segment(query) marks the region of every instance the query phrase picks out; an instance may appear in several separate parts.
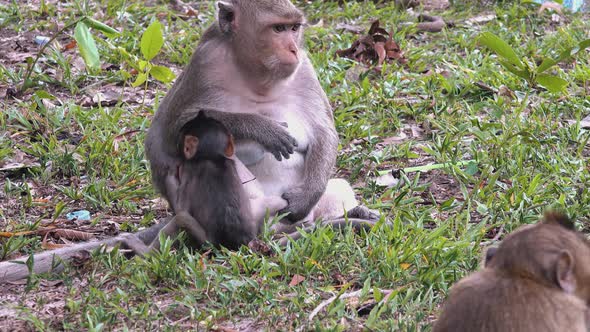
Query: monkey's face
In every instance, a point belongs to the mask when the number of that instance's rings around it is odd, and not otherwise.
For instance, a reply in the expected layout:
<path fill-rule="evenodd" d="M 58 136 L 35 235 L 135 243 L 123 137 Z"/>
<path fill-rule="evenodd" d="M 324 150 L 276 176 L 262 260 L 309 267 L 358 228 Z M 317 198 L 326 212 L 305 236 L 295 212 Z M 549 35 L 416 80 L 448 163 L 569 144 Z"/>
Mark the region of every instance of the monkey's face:
<path fill-rule="evenodd" d="M 239 46 L 244 57 L 238 59 L 243 65 L 254 67 L 263 76 L 269 76 L 274 79 L 285 79 L 292 75 L 296 70 L 301 60 L 301 51 L 300 49 L 303 35 L 302 22 L 298 20 L 273 19 L 275 20 L 267 20 L 261 23 L 258 28 L 244 29 L 248 31 L 242 31 L 246 36 L 236 39 L 240 44 Z"/>
<path fill-rule="evenodd" d="M 286 78 L 293 74 L 300 62 L 300 47 L 302 36 L 302 24 L 298 22 L 271 24 L 266 29 L 267 56 L 264 62 L 265 66 L 269 71 L 274 72 L 277 78 Z"/>

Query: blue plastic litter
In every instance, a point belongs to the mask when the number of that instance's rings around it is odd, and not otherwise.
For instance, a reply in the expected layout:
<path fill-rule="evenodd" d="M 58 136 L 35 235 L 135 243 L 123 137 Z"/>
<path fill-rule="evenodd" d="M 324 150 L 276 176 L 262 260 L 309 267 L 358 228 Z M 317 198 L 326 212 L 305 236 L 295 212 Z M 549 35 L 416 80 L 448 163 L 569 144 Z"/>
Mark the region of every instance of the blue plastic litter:
<path fill-rule="evenodd" d="M 36 43 L 41 46 L 42 46 L 49 42 L 50 38 L 49 37 L 41 36 L 35 36 L 34 39 L 35 43 Z"/>
<path fill-rule="evenodd" d="M 69 220 L 75 220 L 73 219 L 88 221 L 86 220 L 90 220 L 90 212 L 86 210 L 81 210 L 77 211 L 71 212 L 66 215 L 66 218 Z"/>

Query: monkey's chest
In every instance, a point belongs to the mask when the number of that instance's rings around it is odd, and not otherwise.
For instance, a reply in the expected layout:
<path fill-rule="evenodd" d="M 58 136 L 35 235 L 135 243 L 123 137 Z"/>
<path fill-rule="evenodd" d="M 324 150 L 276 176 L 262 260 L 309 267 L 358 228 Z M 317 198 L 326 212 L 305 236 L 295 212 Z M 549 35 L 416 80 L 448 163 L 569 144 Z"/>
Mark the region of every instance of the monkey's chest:
<path fill-rule="evenodd" d="M 304 118 L 300 113 L 298 105 L 290 102 L 288 97 L 284 103 L 276 103 L 252 105 L 248 108 L 250 112 L 256 113 L 287 125 L 285 129 L 297 142 L 297 146 L 293 154 L 287 159 L 278 160 L 260 144 L 249 140 L 242 140 L 236 141 L 236 155 L 243 162 L 256 178 L 265 194 L 266 195 L 280 195 L 292 188 L 302 184 L 305 164 L 305 158 L 310 142 L 309 131 L 309 127 Z"/>

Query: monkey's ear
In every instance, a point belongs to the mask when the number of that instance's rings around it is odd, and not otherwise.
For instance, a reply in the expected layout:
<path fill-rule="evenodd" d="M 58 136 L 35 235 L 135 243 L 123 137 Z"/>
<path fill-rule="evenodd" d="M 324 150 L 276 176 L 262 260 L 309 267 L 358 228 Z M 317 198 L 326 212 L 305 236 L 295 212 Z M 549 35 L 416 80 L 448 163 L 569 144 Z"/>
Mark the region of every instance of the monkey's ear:
<path fill-rule="evenodd" d="M 570 252 L 565 250 L 558 255 L 557 260 L 555 267 L 556 277 L 559 287 L 561 287 L 563 291 L 569 294 L 573 294 L 576 289 L 576 279 L 574 271 L 574 260 Z"/>
<path fill-rule="evenodd" d="M 547 211 L 544 215 L 544 222 L 547 223 L 554 223 L 559 225 L 569 230 L 574 230 L 575 228 L 573 221 L 568 217 L 565 213 L 557 211 Z"/>
<path fill-rule="evenodd" d="M 484 261 L 483 263 L 484 267 L 487 267 L 492 260 L 494 256 L 498 249 L 498 247 L 490 247 L 486 249 Z"/>
<path fill-rule="evenodd" d="M 234 149 L 235 151 L 234 145 L 233 136 L 230 134 L 228 138 L 228 143 L 226 147 L 224 152 L 226 157 L 230 158 L 233 154 L 234 156 Z"/>
<path fill-rule="evenodd" d="M 198 144 L 199 140 L 196 136 L 189 135 L 184 136 L 184 144 L 183 151 L 185 159 L 190 159 L 194 157 L 197 151 Z"/>
<path fill-rule="evenodd" d="M 237 25 L 237 21 L 235 13 L 235 8 L 231 3 L 223 1 L 218 1 L 217 3 L 218 11 L 218 23 L 222 32 L 225 34 L 229 33 L 235 29 Z"/>

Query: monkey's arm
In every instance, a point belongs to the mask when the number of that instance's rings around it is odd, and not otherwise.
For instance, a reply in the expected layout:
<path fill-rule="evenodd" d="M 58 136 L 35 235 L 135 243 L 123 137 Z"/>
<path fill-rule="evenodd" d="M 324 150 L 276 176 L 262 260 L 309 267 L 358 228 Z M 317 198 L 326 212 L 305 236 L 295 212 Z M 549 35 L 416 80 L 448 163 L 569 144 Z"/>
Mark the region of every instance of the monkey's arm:
<path fill-rule="evenodd" d="M 287 207 L 280 212 L 282 213 L 291 212 L 287 217 L 290 221 L 297 221 L 306 217 L 319 200 L 324 192 L 336 161 L 338 141 L 338 137 L 334 127 L 326 125 L 318 125 L 316 124 L 313 129 L 313 135 L 305 157 L 304 177 L 301 185 L 294 188 L 283 194 L 283 198 L 289 203 Z"/>
<path fill-rule="evenodd" d="M 33 265 L 32 272 L 37 273 L 58 272 L 64 269 L 63 263 L 71 261 L 80 253 L 86 251 L 90 251 L 103 246 L 111 247 L 120 244 L 131 249 L 138 243 L 137 240 L 144 243 L 150 243 L 156 237 L 158 233 L 169 221 L 163 221 L 135 234 L 126 233 L 115 237 L 101 240 L 81 243 L 68 247 L 43 252 L 33 255 Z M 0 262 L 0 284 L 6 282 L 19 280 L 25 278 L 30 274 L 28 267 L 24 264 L 30 257 L 30 255 L 10 261 Z"/>
<path fill-rule="evenodd" d="M 298 145 L 296 141 L 280 123 L 269 118 L 257 114 L 247 113 L 233 113 L 211 110 L 203 110 L 205 115 L 223 123 L 236 139 L 250 139 L 255 141 L 263 146 L 279 160 L 283 157 L 287 158 L 294 152 L 294 148 Z"/>

